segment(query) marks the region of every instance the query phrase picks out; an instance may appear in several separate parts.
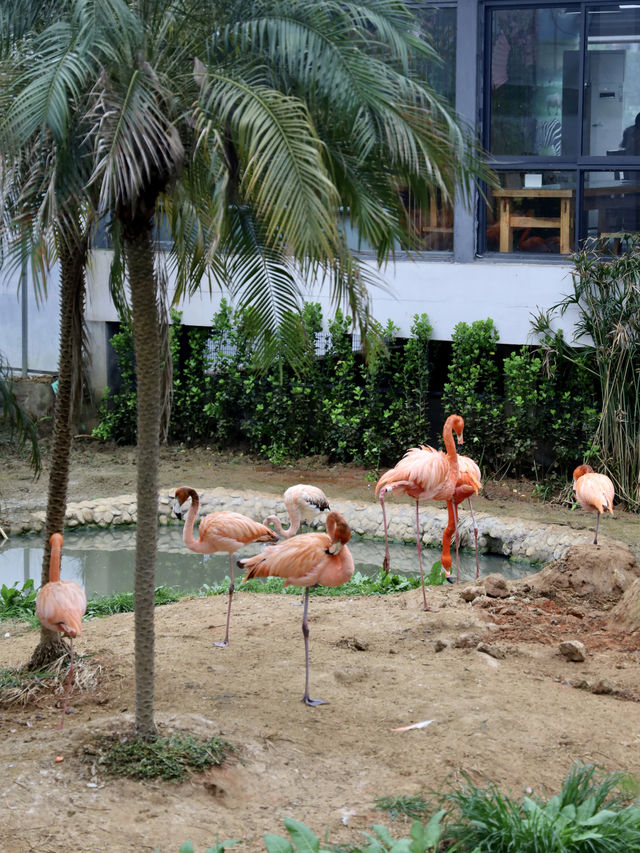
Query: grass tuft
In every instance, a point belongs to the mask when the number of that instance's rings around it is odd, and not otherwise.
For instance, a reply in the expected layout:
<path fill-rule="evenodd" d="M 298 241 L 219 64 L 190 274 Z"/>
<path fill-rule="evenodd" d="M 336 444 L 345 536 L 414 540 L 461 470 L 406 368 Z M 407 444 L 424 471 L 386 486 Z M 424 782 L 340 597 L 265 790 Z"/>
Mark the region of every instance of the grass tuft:
<path fill-rule="evenodd" d="M 212 766 L 220 765 L 232 746 L 217 737 L 202 741 L 186 733 L 177 732 L 165 737 L 159 737 L 149 741 L 138 738 L 133 735 L 105 735 L 84 748 L 84 759 L 110 776 L 122 776 L 138 780 L 159 778 L 177 782 L 184 781 L 190 774 L 202 771 Z"/>
<path fill-rule="evenodd" d="M 37 702 L 47 694 L 64 693 L 64 686 L 68 675 L 69 655 L 64 653 L 44 669 L 30 671 L 24 668 L 0 668 L 0 707 L 10 707 L 14 705 L 25 705 Z M 72 690 L 81 692 L 95 689 L 102 672 L 102 666 L 89 656 L 83 656 L 76 653 L 74 657 L 74 672 Z"/>
<path fill-rule="evenodd" d="M 390 818 L 395 819 L 399 817 L 405 817 L 413 819 L 424 818 L 433 810 L 432 805 L 419 794 L 412 795 L 403 795 L 395 797 L 383 797 L 377 799 L 375 807 L 380 810 L 385 811 Z"/>

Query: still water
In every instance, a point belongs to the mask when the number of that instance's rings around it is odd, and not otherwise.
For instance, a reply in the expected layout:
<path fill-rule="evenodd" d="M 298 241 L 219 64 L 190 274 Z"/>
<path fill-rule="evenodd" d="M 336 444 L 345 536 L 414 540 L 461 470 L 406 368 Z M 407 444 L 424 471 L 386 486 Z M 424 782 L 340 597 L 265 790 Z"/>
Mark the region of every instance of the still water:
<path fill-rule="evenodd" d="M 65 533 L 62 564 L 62 579 L 74 581 L 83 587 L 88 597 L 108 595 L 133 590 L 135 559 L 135 527 L 118 527 L 109 529 L 86 528 Z M 195 592 L 205 583 L 210 585 L 222 581 L 229 573 L 229 556 L 225 553 L 202 555 L 190 552 L 182 542 L 182 525 L 159 528 L 158 557 L 155 584 L 174 587 L 184 592 Z M 34 580 L 36 588 L 41 584 L 42 540 L 37 534 L 12 538 L 0 548 L 0 584 L 13 585 L 16 581 L 20 587 L 29 577 Z M 367 575 L 375 575 L 381 566 L 384 553 L 384 543 L 353 536 L 349 544 L 357 571 Z M 480 554 L 480 571 L 482 575 L 500 571 L 506 579 L 514 579 L 537 570 L 536 566 L 526 563 L 511 563 L 504 557 Z M 416 545 L 391 544 L 391 571 L 398 574 L 419 574 Z M 460 578 L 465 581 L 475 577 L 475 559 L 472 552 L 461 553 Z M 437 548 L 424 548 L 423 562 L 426 573 L 441 554 Z M 233 560 L 259 552 L 262 545 L 250 545 L 235 554 Z M 241 576 L 240 570 L 236 568 L 236 576 Z"/>

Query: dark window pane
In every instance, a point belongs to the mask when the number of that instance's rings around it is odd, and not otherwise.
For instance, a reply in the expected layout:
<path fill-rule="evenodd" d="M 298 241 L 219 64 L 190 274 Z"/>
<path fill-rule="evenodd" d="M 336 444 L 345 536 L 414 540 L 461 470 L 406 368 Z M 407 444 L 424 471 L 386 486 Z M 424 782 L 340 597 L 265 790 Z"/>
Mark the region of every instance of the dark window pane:
<path fill-rule="evenodd" d="M 582 237 L 602 237 L 609 238 L 613 249 L 619 249 L 624 242 L 625 235 L 640 233 L 640 171 L 625 171 L 603 172 L 594 171 L 585 173 L 584 184 L 584 204 Z"/>
<path fill-rule="evenodd" d="M 494 11 L 491 21 L 490 93 L 490 151 L 495 155 L 524 156 L 528 155 L 549 156 L 571 155 L 577 152 L 577 141 L 579 13 L 569 7 L 560 9 L 507 9 Z"/>
<path fill-rule="evenodd" d="M 619 7 L 604 7 L 589 11 L 587 15 L 587 54 L 585 88 L 583 154 L 592 156 L 605 155 L 640 155 L 640 7 L 623 5 Z"/>
<path fill-rule="evenodd" d="M 455 101 L 456 38 L 456 9 L 452 7 L 444 8 L 433 7 L 419 10 L 417 14 L 422 23 L 422 29 L 442 62 L 427 62 L 425 70 L 425 76 L 430 86 L 453 105 Z"/>
<path fill-rule="evenodd" d="M 489 192 L 489 204 L 486 242 L 488 251 L 496 251 L 506 253 L 567 254 L 573 251 L 574 229 L 575 183 L 574 173 L 553 171 L 533 172 L 510 171 L 497 173 L 501 186 Z"/>

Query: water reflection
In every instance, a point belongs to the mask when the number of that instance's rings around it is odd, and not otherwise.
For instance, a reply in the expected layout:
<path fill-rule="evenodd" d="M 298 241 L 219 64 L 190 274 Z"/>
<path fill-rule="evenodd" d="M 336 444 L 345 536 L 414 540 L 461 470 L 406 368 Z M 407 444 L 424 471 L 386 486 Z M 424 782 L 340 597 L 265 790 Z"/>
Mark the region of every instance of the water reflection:
<path fill-rule="evenodd" d="M 88 597 L 131 591 L 134 584 L 135 550 L 135 527 L 118 527 L 109 529 L 86 529 L 65 532 L 62 575 L 64 579 L 74 581 L 84 588 Z M 195 591 L 205 584 L 215 584 L 229 574 L 229 558 L 227 554 L 200 555 L 189 551 L 182 542 L 182 525 L 159 528 L 158 558 L 155 584 L 175 587 L 185 592 Z M 41 577 L 42 541 L 39 536 L 29 535 L 10 539 L 0 550 L 0 584 L 22 583 L 31 577 L 39 587 Z M 358 571 L 368 575 L 376 574 L 381 565 L 385 547 L 382 542 L 353 537 L 349 544 Z M 532 564 L 511 563 L 505 558 L 494 555 L 480 555 L 480 569 L 482 576 L 497 571 L 510 580 L 537 570 Z M 418 574 L 416 544 L 408 545 L 390 544 L 391 568 L 394 573 Z M 475 561 L 472 553 L 465 552 L 461 557 L 461 581 L 475 577 Z M 426 547 L 422 552 L 426 571 L 439 557 L 439 549 Z M 237 555 L 247 556 L 259 552 L 261 545 L 249 545 Z"/>

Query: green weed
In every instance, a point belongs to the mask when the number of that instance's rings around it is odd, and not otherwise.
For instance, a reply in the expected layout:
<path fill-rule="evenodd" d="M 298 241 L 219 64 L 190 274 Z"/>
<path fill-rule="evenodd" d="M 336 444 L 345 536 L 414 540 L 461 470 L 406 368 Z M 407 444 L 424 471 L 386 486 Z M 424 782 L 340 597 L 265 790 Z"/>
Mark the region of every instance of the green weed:
<path fill-rule="evenodd" d="M 139 780 L 158 778 L 177 782 L 185 780 L 189 774 L 204 770 L 209 767 L 221 764 L 231 746 L 218 738 L 199 740 L 186 733 L 177 733 L 167 737 L 161 737 L 148 741 L 132 736 L 106 735 L 84 749 L 84 759 L 109 775 L 127 777 Z"/>

